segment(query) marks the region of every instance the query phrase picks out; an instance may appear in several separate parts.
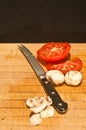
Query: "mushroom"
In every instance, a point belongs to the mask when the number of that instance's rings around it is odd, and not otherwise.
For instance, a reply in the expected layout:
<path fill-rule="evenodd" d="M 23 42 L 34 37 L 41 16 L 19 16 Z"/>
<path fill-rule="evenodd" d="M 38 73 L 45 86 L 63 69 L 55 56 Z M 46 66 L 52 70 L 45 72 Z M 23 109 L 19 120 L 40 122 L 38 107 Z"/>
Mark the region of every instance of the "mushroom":
<path fill-rule="evenodd" d="M 62 84 L 64 81 L 64 75 L 61 71 L 57 70 L 51 70 L 46 72 L 46 76 L 47 80 L 51 82 L 56 85 Z"/>
<path fill-rule="evenodd" d="M 44 108 L 45 110 L 45 107 L 51 104 L 52 104 L 52 100 L 48 97 L 47 98 L 39 97 L 36 97 L 32 98 L 28 98 L 26 102 L 27 106 L 31 108 L 29 109 L 35 113 L 38 113 L 42 111 Z"/>
<path fill-rule="evenodd" d="M 43 118 L 50 117 L 54 115 L 54 108 L 52 106 L 48 106 L 44 109 L 46 110 L 43 110 L 40 114 L 41 118 Z"/>
<path fill-rule="evenodd" d="M 33 125 L 39 125 L 42 121 L 42 117 L 41 119 L 40 114 L 33 114 L 30 118 L 30 124 Z"/>
<path fill-rule="evenodd" d="M 52 105 L 52 103 L 53 103 L 51 98 L 48 96 L 46 97 L 47 105 L 48 106 Z"/>
<path fill-rule="evenodd" d="M 30 118 L 30 124 L 33 125 L 38 125 L 42 122 L 42 118 L 49 117 L 50 117 L 54 115 L 54 108 L 51 106 L 49 105 L 52 105 L 52 99 L 48 96 L 46 97 L 40 97 L 28 98 L 26 102 L 26 105 L 31 108 L 30 109 L 33 113 L 33 114 Z"/>
<path fill-rule="evenodd" d="M 32 108 L 32 107 L 40 105 L 40 103 L 42 99 L 36 96 L 37 97 L 32 98 L 28 98 L 26 102 L 27 106 Z"/>
<path fill-rule="evenodd" d="M 82 75 L 79 71 L 74 70 L 67 72 L 65 75 L 65 82 L 67 85 L 71 85 L 76 86 L 80 84 L 82 80 Z"/>
<path fill-rule="evenodd" d="M 33 107 L 34 105 L 34 100 L 36 99 L 32 98 L 28 98 L 26 102 L 26 105 L 29 107 Z"/>

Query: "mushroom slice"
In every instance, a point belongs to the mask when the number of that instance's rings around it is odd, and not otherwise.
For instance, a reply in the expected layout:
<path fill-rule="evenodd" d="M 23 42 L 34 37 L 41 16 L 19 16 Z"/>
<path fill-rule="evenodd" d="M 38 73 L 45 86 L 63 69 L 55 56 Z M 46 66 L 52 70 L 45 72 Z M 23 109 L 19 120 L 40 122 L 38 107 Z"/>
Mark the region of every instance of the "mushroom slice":
<path fill-rule="evenodd" d="M 52 106 L 48 106 L 47 108 L 40 113 L 41 118 L 43 118 L 50 117 L 54 115 L 54 108 Z"/>
<path fill-rule="evenodd" d="M 56 85 L 62 84 L 64 81 L 64 75 L 61 71 L 57 70 L 51 70 L 46 72 L 46 76 L 47 80 L 51 82 Z"/>
<path fill-rule="evenodd" d="M 45 110 L 46 105 L 47 107 L 47 102 L 46 98 L 41 98 L 43 97 L 39 98 L 40 97 L 36 98 L 38 97 L 35 98 L 34 96 L 34 100 L 35 99 L 33 103 L 33 107 L 29 107 L 31 108 L 29 109 L 35 113 L 38 113 L 42 111 L 44 108 Z"/>
<path fill-rule="evenodd" d="M 26 104 L 28 107 L 32 107 L 40 105 L 40 102 L 41 98 L 37 97 L 33 97 L 35 98 L 28 98 L 26 102 Z"/>
<path fill-rule="evenodd" d="M 65 76 L 65 82 L 67 85 L 71 85 L 76 86 L 80 84 L 82 80 L 82 75 L 79 71 L 73 70 L 68 72 L 67 72 Z"/>
<path fill-rule="evenodd" d="M 48 106 L 52 105 L 52 103 L 53 103 L 51 98 L 48 96 L 46 97 L 47 105 Z"/>
<path fill-rule="evenodd" d="M 33 104 L 34 98 L 28 98 L 26 102 L 26 105 L 29 107 L 33 107 L 35 105 Z"/>
<path fill-rule="evenodd" d="M 39 125 L 42 121 L 42 117 L 41 119 L 40 114 L 33 114 L 30 118 L 30 124 L 33 125 Z"/>

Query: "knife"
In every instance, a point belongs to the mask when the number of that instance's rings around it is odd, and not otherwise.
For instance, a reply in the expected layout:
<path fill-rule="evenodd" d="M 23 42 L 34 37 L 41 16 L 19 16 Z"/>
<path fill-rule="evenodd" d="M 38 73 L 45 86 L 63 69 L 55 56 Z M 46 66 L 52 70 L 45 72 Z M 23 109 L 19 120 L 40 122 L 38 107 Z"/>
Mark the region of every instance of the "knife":
<path fill-rule="evenodd" d="M 52 98 L 53 104 L 53 105 L 57 112 L 58 111 L 60 113 L 65 113 L 66 112 L 68 108 L 68 104 L 62 100 L 59 94 L 53 86 L 46 78 L 46 73 L 38 62 L 38 61 L 35 57 L 30 50 L 23 45 L 19 45 L 18 47 L 19 49 L 23 54 L 26 58 L 29 63 L 33 69 L 42 85 L 47 95 L 50 96 L 51 100 Z"/>

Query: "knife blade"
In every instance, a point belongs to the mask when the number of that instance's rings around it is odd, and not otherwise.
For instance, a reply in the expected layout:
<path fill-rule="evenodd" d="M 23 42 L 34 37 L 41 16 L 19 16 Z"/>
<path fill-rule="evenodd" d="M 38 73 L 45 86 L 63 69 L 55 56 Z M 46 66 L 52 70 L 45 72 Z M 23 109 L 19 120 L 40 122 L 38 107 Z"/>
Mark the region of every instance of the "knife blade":
<path fill-rule="evenodd" d="M 57 112 L 58 111 L 60 113 L 65 113 L 66 112 L 68 108 L 68 104 L 62 100 L 61 96 L 59 94 L 54 87 L 46 78 L 46 73 L 39 63 L 38 61 L 29 49 L 23 45 L 19 45 L 18 47 L 19 49 L 23 54 L 26 58 L 29 63 L 33 69 L 42 85 L 47 95 L 50 96 L 51 100 L 52 98 L 53 104 L 53 105 Z"/>

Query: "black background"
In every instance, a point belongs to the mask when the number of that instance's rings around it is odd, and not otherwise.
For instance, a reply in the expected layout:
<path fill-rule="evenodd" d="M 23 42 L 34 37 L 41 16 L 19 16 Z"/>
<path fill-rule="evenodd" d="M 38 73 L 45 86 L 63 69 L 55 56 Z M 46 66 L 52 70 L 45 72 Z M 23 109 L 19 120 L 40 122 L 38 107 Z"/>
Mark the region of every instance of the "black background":
<path fill-rule="evenodd" d="M 8 0 L 10 1 L 2 0 L 4 1 L 0 1 L 0 42 L 39 42 L 56 41 L 60 41 L 79 42 L 86 42 L 86 4 L 85 0 L 80 1 L 76 0 L 31 0 L 26 0 L 16 1 Z"/>

